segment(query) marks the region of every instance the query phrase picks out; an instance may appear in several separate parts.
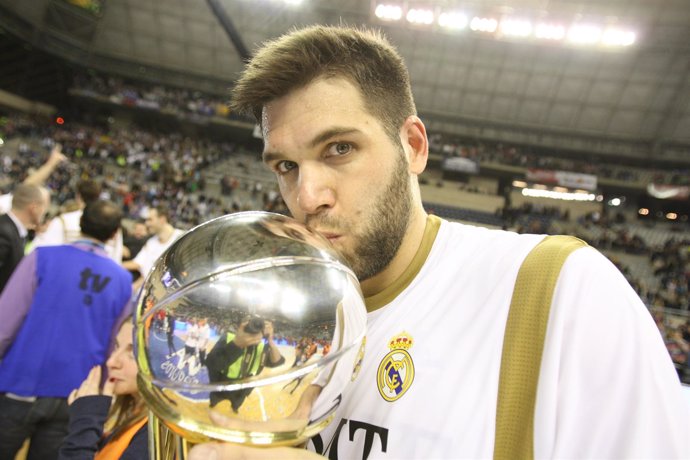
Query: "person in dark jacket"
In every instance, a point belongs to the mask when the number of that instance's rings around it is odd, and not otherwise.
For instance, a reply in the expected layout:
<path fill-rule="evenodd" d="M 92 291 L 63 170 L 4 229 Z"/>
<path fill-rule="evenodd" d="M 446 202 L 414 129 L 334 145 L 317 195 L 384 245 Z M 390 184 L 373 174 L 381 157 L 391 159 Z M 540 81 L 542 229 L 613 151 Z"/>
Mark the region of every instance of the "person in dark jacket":
<path fill-rule="evenodd" d="M 115 347 L 106 363 L 108 378 L 101 390 L 101 366 L 94 367 L 78 389 L 73 390 L 68 399 L 69 407 L 69 432 L 59 450 L 59 460 L 68 460 L 92 458 L 98 460 L 121 459 L 148 459 L 148 435 L 146 409 L 137 387 L 136 379 L 138 370 L 132 348 L 133 324 L 129 318 L 120 328 L 115 341 Z M 104 433 L 104 426 L 112 427 L 109 432 Z"/>
<path fill-rule="evenodd" d="M 236 332 L 228 332 L 220 337 L 206 358 L 205 362 L 208 372 L 210 383 L 221 383 L 231 382 L 258 375 L 266 367 L 273 368 L 282 365 L 285 361 L 273 339 L 274 330 L 272 322 L 256 317 L 243 319 L 237 328 Z M 230 391 L 216 391 L 210 393 L 210 406 L 214 407 L 223 400 L 230 400 L 233 412 L 237 413 L 242 404 L 251 392 L 252 388 Z"/>
<path fill-rule="evenodd" d="M 24 254 L 24 250 L 29 231 L 35 229 L 43 220 L 50 202 L 49 192 L 44 188 L 37 185 L 31 185 L 21 184 L 14 190 L 11 210 L 6 214 L 0 215 L 0 291 L 1 293 Z"/>

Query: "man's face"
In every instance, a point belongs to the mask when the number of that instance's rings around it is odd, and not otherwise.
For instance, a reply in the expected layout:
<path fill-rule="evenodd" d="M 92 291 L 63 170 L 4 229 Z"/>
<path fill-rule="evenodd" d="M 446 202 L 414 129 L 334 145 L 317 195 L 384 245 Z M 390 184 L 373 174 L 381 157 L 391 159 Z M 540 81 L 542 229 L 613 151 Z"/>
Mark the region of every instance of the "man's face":
<path fill-rule="evenodd" d="M 149 209 L 145 222 L 147 229 L 150 234 L 157 234 L 163 226 L 163 219 L 159 217 L 157 211 L 154 209 Z"/>
<path fill-rule="evenodd" d="M 147 236 L 147 227 L 145 224 L 141 223 L 136 223 L 133 232 L 134 236 L 141 239 Z"/>
<path fill-rule="evenodd" d="M 411 178 L 406 155 L 400 142 L 394 142 L 386 133 L 380 122 L 365 110 L 359 90 L 345 79 L 317 79 L 307 86 L 268 104 L 263 111 L 264 142 L 264 162 L 276 173 L 282 195 L 293 217 L 322 233 L 345 258 L 360 280 L 368 279 L 386 268 L 398 251 L 409 223 L 412 201 L 410 182 Z"/>
<path fill-rule="evenodd" d="M 50 204 L 50 196 L 47 191 L 42 191 L 41 196 L 41 200 L 30 205 L 31 228 L 35 229 L 39 227 L 44 221 L 44 219 Z"/>

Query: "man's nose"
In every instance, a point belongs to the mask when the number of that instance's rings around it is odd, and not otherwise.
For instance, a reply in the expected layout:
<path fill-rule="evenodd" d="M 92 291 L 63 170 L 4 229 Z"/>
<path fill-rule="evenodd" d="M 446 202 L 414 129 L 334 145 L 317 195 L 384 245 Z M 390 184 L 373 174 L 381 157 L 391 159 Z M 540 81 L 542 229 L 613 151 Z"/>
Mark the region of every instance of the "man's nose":
<path fill-rule="evenodd" d="M 317 164 L 304 164 L 300 166 L 297 196 L 297 203 L 301 211 L 308 215 L 322 212 L 334 206 L 336 194 L 335 193 L 332 175 L 324 167 Z"/>

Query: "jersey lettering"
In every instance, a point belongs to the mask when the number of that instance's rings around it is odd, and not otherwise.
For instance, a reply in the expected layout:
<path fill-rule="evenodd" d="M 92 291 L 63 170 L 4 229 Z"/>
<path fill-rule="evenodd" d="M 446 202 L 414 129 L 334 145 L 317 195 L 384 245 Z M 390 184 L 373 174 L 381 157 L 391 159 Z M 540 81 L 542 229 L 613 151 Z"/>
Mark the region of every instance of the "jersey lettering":
<path fill-rule="evenodd" d="M 100 274 L 95 273 L 89 268 L 85 268 L 80 274 L 80 279 L 79 288 L 82 290 L 90 290 L 91 292 L 98 293 L 102 292 L 104 288 L 108 285 L 111 280 L 110 276 L 106 276 L 102 279 Z M 90 287 L 88 281 L 91 280 Z"/>
<path fill-rule="evenodd" d="M 100 274 L 94 273 L 90 268 L 86 268 L 80 272 L 80 278 L 79 289 L 86 292 L 83 297 L 83 303 L 88 306 L 93 305 L 93 298 L 92 294 L 97 294 L 102 292 L 112 279 L 108 276 L 104 276 L 103 279 Z"/>
<path fill-rule="evenodd" d="M 367 423 L 354 420 L 341 419 L 337 428 L 330 442 L 324 448 L 324 443 L 322 437 L 318 434 L 311 439 L 315 450 L 318 454 L 326 456 L 331 460 L 338 460 L 338 445 L 341 432 L 345 425 L 348 425 L 348 437 L 350 442 L 354 442 L 356 433 L 361 430 L 364 430 L 364 445 L 361 458 L 367 460 L 371 452 L 375 437 L 378 436 L 381 447 L 381 452 L 387 452 L 388 429 Z"/>

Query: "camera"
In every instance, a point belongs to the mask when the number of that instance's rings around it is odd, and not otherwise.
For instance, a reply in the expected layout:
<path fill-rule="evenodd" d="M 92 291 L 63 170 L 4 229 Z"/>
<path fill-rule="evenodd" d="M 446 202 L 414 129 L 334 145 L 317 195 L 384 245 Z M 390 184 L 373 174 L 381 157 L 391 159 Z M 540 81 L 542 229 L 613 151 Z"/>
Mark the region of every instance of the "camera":
<path fill-rule="evenodd" d="M 264 333 L 263 332 L 265 324 L 263 319 L 254 317 L 250 319 L 248 323 L 244 327 L 244 332 L 250 334 Z"/>

